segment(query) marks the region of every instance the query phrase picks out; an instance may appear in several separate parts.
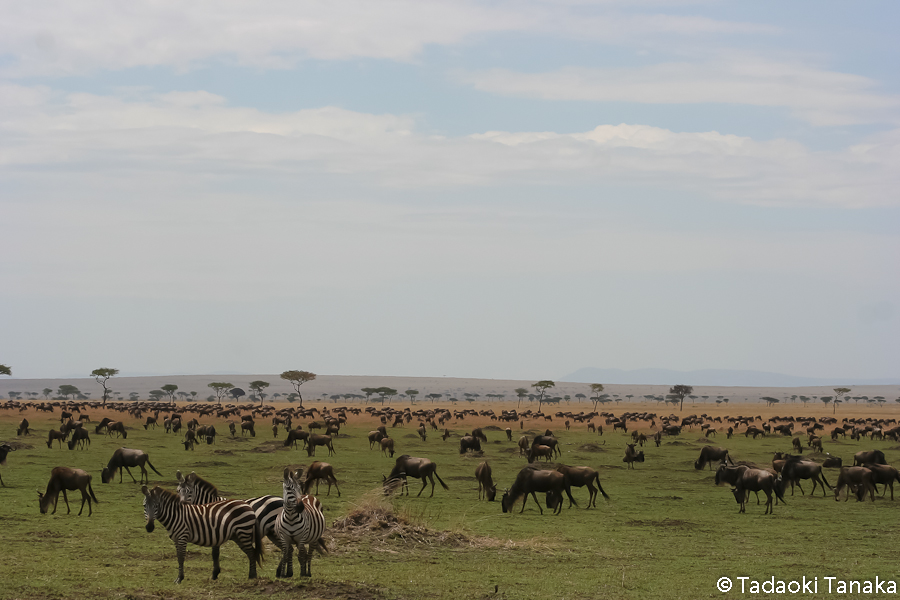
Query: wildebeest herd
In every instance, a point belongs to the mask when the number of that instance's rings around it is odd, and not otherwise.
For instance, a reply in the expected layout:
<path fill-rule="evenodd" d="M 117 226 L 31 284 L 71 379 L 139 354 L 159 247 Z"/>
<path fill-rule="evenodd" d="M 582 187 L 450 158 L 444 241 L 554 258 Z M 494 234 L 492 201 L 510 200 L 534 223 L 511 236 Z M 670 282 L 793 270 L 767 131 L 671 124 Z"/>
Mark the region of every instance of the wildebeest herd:
<path fill-rule="evenodd" d="M 323 506 L 317 496 L 320 482 L 341 493 L 334 466 L 317 460 L 306 468 L 284 468 L 281 494 L 238 500 L 221 497 L 216 487 L 195 473 L 178 475 L 178 490 L 151 489 L 148 468 L 162 477 L 145 451 L 122 447 L 115 451 L 100 475 L 103 483 L 112 483 L 118 470 L 121 484 L 126 470 L 135 484 L 142 484 L 147 532 L 152 531 L 155 520 L 163 524 L 175 544 L 179 568 L 177 581 L 184 579 L 184 560 L 187 543 L 212 547 L 214 580 L 220 572 L 219 546 L 234 540 L 249 559 L 249 577 L 255 577 L 262 553 L 260 542 L 265 537 L 282 550 L 276 577 L 292 577 L 293 549 L 297 549 L 301 576 L 311 576 L 311 555 L 327 552 Z M 882 495 L 900 479 L 897 469 L 889 466 L 881 450 L 856 453 L 853 466 L 843 466 L 841 460 L 826 454 L 822 462 L 802 457 L 804 446 L 800 437 L 793 437 L 793 428 L 798 425 L 807 430 L 806 447 L 821 454 L 824 446 L 818 433 L 829 419 L 768 419 L 738 417 L 728 420 L 728 437 L 742 433 L 747 437 L 783 436 L 791 440 L 791 452 L 777 453 L 770 467 L 736 461 L 727 448 L 704 446 L 694 464 L 695 470 L 715 469 L 713 481 L 717 485 L 728 483 L 742 514 L 751 492 L 766 495 L 765 514 L 773 514 L 775 504 L 785 501 L 785 489 L 797 487 L 803 495 L 802 481 L 811 480 L 813 494 L 817 487 L 832 489 L 835 500 L 852 495 L 874 501 L 878 485 L 883 485 Z M 216 444 L 216 427 L 211 423 L 201 424 L 200 420 L 224 419 L 232 435 L 255 437 L 257 420 L 271 418 L 273 437 L 285 430 L 284 447 L 301 447 L 313 458 L 318 446 L 334 457 L 342 426 L 363 411 L 349 407 L 329 409 L 260 409 L 232 406 L 214 409 L 204 405 L 154 405 L 152 415 L 141 414 L 148 407 L 129 403 L 107 406 L 130 414 L 147 431 L 161 422 L 165 434 L 179 434 L 186 450 L 192 451 L 196 443 Z M 543 494 L 546 507 L 559 516 L 567 499 L 569 508 L 578 505 L 571 487 L 588 487 L 587 509 L 595 508 L 598 494 L 610 500 L 600 481 L 600 471 L 591 467 L 549 463 L 561 457 L 563 442 L 550 430 L 513 439 L 511 428 L 494 427 L 514 451 L 527 460 L 501 495 L 500 508 L 506 514 L 520 501 L 522 514 L 531 495 L 541 515 L 544 511 L 537 494 Z M 640 477 L 636 464 L 654 460 L 638 448 L 653 440 L 659 449 L 663 439 L 672 439 L 695 427 L 707 437 L 716 436 L 718 420 L 702 415 L 682 418 L 645 413 L 569 415 L 557 413 L 587 424 L 587 430 L 601 438 L 604 424 L 616 437 L 631 431 L 631 442 L 612 442 L 624 450 L 623 462 Z M 388 435 L 387 423 L 397 427 L 417 419 L 416 435 L 425 443 L 429 425 L 433 431 L 444 430 L 443 441 L 451 435 L 446 424 L 473 416 L 496 420 L 514 420 L 488 411 L 409 410 L 370 409 L 368 416 L 381 419 L 383 424 L 367 436 L 372 449 L 394 458 L 395 439 Z M 401 454 L 381 483 L 385 494 L 409 494 L 408 478 L 423 480 L 417 498 L 431 485 L 429 497 L 434 497 L 436 481 L 446 490 L 450 489 L 438 473 L 438 466 L 432 459 Z M 91 516 L 94 503 L 99 503 L 91 485 L 92 475 L 81 469 L 58 467 L 53 469 L 45 493 L 39 493 L 40 513 L 55 512 L 60 491 L 68 508 L 67 490 L 82 492 L 81 516 L 86 501 Z M 84 419 L 74 420 L 71 413 L 85 407 L 66 402 L 59 407 L 70 413 L 59 429 L 48 432 L 47 446 L 60 448 L 64 441 L 70 450 L 90 442 Z M 875 439 L 897 439 L 899 429 L 889 420 L 855 423 L 845 419 L 838 434 Z M 479 499 L 494 500 L 499 492 L 489 461 L 481 460 L 473 471 Z M 459 435 L 459 455 L 482 457 L 490 447 L 483 427 Z M 124 420 L 103 419 L 93 431 L 127 439 L 129 429 Z M 835 486 L 831 487 L 823 468 L 839 468 Z M 4 464 L 13 447 L 0 444 L 0 464 Z M 519 413 L 514 421 L 537 420 L 544 415 Z M 17 431 L 27 437 L 33 428 L 24 418 Z M 134 478 L 131 467 L 140 468 L 140 480 Z"/>

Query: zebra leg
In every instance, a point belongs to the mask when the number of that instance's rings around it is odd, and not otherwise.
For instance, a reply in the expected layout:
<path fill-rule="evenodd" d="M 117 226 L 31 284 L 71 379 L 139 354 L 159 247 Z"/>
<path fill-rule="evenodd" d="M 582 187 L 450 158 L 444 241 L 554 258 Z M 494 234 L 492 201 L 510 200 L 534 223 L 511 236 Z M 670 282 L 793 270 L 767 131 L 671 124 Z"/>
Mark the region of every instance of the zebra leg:
<path fill-rule="evenodd" d="M 283 578 L 287 578 L 292 577 L 292 563 L 293 559 L 292 552 L 292 544 L 290 540 L 284 538 L 278 542 L 282 551 L 282 556 L 276 571 L 276 577 Z"/>
<path fill-rule="evenodd" d="M 216 580 L 221 571 L 219 557 L 220 559 L 220 546 L 213 546 L 212 549 L 213 567 L 212 579 Z"/>
<path fill-rule="evenodd" d="M 176 584 L 180 584 L 184 578 L 184 563 L 186 552 L 186 547 L 187 543 L 186 539 L 182 539 L 175 542 L 176 548 L 176 552 L 178 563 L 178 575 L 174 582 Z"/>
<path fill-rule="evenodd" d="M 300 565 L 300 577 L 311 577 L 310 569 L 309 568 L 311 560 L 311 552 L 307 552 L 306 546 L 303 542 L 297 544 L 298 550 L 298 561 Z"/>

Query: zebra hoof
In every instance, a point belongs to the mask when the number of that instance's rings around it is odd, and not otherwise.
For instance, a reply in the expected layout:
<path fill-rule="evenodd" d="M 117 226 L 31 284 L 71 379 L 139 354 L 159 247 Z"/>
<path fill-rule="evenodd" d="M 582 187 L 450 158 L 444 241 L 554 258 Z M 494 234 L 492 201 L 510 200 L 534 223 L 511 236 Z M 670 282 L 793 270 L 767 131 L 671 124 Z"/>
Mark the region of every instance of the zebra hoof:
<path fill-rule="evenodd" d="M 221 570 L 220 568 L 217 568 L 213 570 L 212 577 L 213 580 L 217 580 L 218 575 L 220 574 Z"/>

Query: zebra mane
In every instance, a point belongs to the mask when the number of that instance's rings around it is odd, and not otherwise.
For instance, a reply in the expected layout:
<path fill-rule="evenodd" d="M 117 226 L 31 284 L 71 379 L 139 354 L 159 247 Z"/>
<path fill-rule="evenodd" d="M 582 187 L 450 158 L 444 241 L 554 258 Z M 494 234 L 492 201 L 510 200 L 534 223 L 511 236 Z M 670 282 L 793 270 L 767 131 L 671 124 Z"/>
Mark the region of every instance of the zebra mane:
<path fill-rule="evenodd" d="M 193 472 L 186 477 L 187 482 L 196 487 L 210 492 L 217 496 L 219 495 L 218 488 L 212 483 Z"/>
<path fill-rule="evenodd" d="M 149 493 L 156 495 L 161 501 L 165 502 L 169 502 L 180 503 L 180 496 L 175 492 L 156 486 Z"/>

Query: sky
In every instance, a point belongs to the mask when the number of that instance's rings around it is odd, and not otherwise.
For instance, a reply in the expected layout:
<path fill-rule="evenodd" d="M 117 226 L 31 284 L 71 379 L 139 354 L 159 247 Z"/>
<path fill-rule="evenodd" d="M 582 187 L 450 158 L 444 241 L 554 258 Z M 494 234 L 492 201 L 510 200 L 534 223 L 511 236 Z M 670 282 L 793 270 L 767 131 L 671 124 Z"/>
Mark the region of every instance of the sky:
<path fill-rule="evenodd" d="M 283 372 L 293 368 L 322 374 L 557 379 L 580 368 L 752 369 L 812 377 L 882 378 L 898 376 L 900 269 L 900 4 L 893 2 L 738 2 L 660 0 L 372 1 L 237 2 L 231 1 L 49 2 L 0 4 L 0 361 L 21 378 L 88 376 L 96 367 L 118 368 L 123 375 Z"/>

